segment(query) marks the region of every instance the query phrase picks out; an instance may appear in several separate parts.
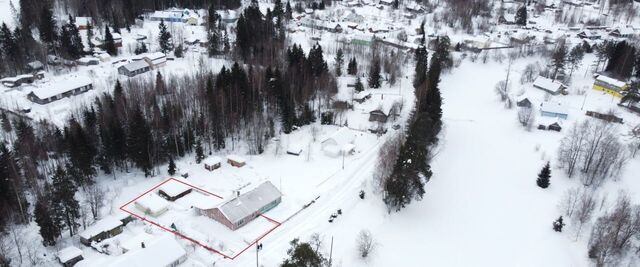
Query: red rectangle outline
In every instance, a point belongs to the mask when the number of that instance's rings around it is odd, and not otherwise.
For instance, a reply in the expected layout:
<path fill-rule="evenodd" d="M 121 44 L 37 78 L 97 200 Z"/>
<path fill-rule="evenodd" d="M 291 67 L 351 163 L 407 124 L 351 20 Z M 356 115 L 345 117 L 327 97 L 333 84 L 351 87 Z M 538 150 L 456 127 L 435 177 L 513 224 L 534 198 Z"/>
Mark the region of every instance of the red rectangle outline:
<path fill-rule="evenodd" d="M 220 255 L 227 259 L 233 260 L 239 256 L 251 247 L 257 244 L 260 240 L 280 226 L 282 223 L 272 219 L 262 214 L 258 215 L 276 225 L 261 235 L 253 242 L 232 257 L 224 254 L 221 252 L 203 244 L 198 241 L 193 239 L 178 232 L 167 228 L 157 223 L 130 211 L 126 210 L 125 207 L 135 201 L 166 183 L 172 180 L 186 185 L 191 187 L 197 190 L 218 198 L 223 199 L 222 197 L 216 194 L 212 193 L 183 181 L 178 180 L 172 177 L 146 191 L 137 197 L 121 206 L 119 209 L 143 221 L 145 221 L 161 229 L 171 233 L 181 238 L 189 241 L 195 244 L 200 246 L 209 251 Z"/>

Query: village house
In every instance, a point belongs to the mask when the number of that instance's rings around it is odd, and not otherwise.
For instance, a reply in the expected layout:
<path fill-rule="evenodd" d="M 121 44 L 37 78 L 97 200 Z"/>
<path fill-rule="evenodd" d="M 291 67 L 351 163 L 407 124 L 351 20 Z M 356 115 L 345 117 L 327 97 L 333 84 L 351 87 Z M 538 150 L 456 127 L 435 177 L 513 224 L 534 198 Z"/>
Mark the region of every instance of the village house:
<path fill-rule="evenodd" d="M 614 29 L 610 32 L 609 33 L 610 36 L 621 38 L 630 38 L 636 36 L 636 34 L 635 30 L 631 27 L 622 27 Z"/>
<path fill-rule="evenodd" d="M 105 37 L 101 36 L 95 36 L 91 41 L 95 47 L 104 49 Z M 117 49 L 123 46 L 122 42 L 122 38 L 120 34 L 115 32 L 112 32 L 112 38 Z"/>
<path fill-rule="evenodd" d="M 155 194 L 147 194 L 136 200 L 134 204 L 137 209 L 141 211 L 145 214 L 153 217 L 157 217 L 161 215 L 168 210 L 168 201 Z"/>
<path fill-rule="evenodd" d="M 556 95 L 562 93 L 564 94 L 564 89 L 565 91 L 566 86 L 559 82 L 545 77 L 539 76 L 534 80 L 533 87 L 540 89 L 549 93 L 553 95 Z"/>
<path fill-rule="evenodd" d="M 567 119 L 568 115 L 568 111 L 561 103 L 543 102 L 540 107 L 540 111 L 542 116 L 550 117 L 554 117 L 562 119 Z"/>
<path fill-rule="evenodd" d="M 623 93 L 629 89 L 629 85 L 626 83 L 604 75 L 598 75 L 595 79 L 593 86 L 594 90 L 602 91 L 613 96 L 618 97 L 622 97 Z"/>
<path fill-rule="evenodd" d="M 47 83 L 34 88 L 26 97 L 33 102 L 40 104 L 47 104 L 60 99 L 80 94 L 93 89 L 92 79 L 82 76 L 73 76 Z"/>
<path fill-rule="evenodd" d="M 601 35 L 594 31 L 586 30 L 577 34 L 578 37 L 584 39 L 596 40 L 601 38 Z"/>
<path fill-rule="evenodd" d="M 228 155 L 227 158 L 227 163 L 235 167 L 243 167 L 245 164 L 246 166 L 246 160 L 243 158 L 239 156 L 235 155 Z"/>
<path fill-rule="evenodd" d="M 387 101 L 382 102 L 382 104 L 375 109 L 369 112 L 369 122 L 375 122 L 386 123 L 390 117 L 394 117 L 399 115 L 399 107 L 400 103 L 396 101 L 391 101 L 387 100 Z"/>
<path fill-rule="evenodd" d="M 123 230 L 123 222 L 115 218 L 111 217 L 107 217 L 86 228 L 84 231 L 79 234 L 81 243 L 85 245 L 90 246 L 92 242 L 99 242 L 103 240 L 120 234 Z"/>
<path fill-rule="evenodd" d="M 186 9 L 182 10 L 176 9 L 172 9 L 170 10 L 160 11 L 156 11 L 149 15 L 148 16 L 148 20 L 153 21 L 163 21 L 166 23 L 189 23 L 189 18 L 193 18 L 197 15 L 194 12 Z"/>
<path fill-rule="evenodd" d="M 61 264 L 65 267 L 71 267 L 75 265 L 79 261 L 83 260 L 83 251 L 78 248 L 74 246 L 69 246 L 59 251 L 57 257 Z"/>
<path fill-rule="evenodd" d="M 220 157 L 212 156 L 203 160 L 204 168 L 210 171 L 212 171 L 221 167 L 221 163 L 222 161 Z"/>
<path fill-rule="evenodd" d="M 342 127 L 321 141 L 321 148 L 326 155 L 331 157 L 335 157 L 343 155 L 351 154 L 355 149 L 354 143 L 357 136 L 347 127 Z"/>
<path fill-rule="evenodd" d="M 185 250 L 175 239 L 172 235 L 165 235 L 156 239 L 144 242 L 144 248 L 140 244 L 140 249 L 129 251 L 111 262 L 110 267 L 121 267 L 125 266 L 130 267 L 145 267 L 149 266 L 168 267 L 175 267 L 187 260 L 187 254 Z"/>
<path fill-rule="evenodd" d="M 192 192 L 192 187 L 175 180 L 170 180 L 166 182 L 159 188 L 158 193 L 159 195 L 169 201 L 174 201 Z"/>
<path fill-rule="evenodd" d="M 35 61 L 34 61 L 27 63 L 27 69 L 31 72 L 35 72 L 44 70 L 44 67 L 43 63 L 37 60 Z"/>
<path fill-rule="evenodd" d="M 133 61 L 118 68 L 118 73 L 129 77 L 133 77 L 143 73 L 149 72 L 151 68 L 147 61 L 141 60 L 137 60 L 139 61 Z"/>
<path fill-rule="evenodd" d="M 86 56 L 81 58 L 80 58 L 76 61 L 78 65 L 85 66 L 97 65 L 100 64 L 100 59 L 93 57 Z"/>
<path fill-rule="evenodd" d="M 250 191 L 240 195 L 214 208 L 206 210 L 202 210 L 201 213 L 219 222 L 232 230 L 236 230 L 249 223 L 262 214 L 276 207 L 281 201 L 282 194 L 271 182 L 266 181 Z"/>
<path fill-rule="evenodd" d="M 5 86 L 10 88 L 17 87 L 23 84 L 30 84 L 34 82 L 36 77 L 34 75 L 30 74 L 24 74 L 13 77 L 9 77 L 1 79 L 0 78 L 0 83 Z"/>
<path fill-rule="evenodd" d="M 602 120 L 609 122 L 623 123 L 623 118 L 618 117 L 613 114 L 605 114 L 597 112 L 591 111 L 587 111 L 586 114 L 588 116 Z"/>
<path fill-rule="evenodd" d="M 166 65 L 167 59 L 166 54 L 165 54 L 161 52 L 153 52 L 155 53 L 151 53 L 143 54 L 141 58 L 147 62 L 151 67 L 152 69 L 156 69 L 160 67 L 162 67 Z"/>

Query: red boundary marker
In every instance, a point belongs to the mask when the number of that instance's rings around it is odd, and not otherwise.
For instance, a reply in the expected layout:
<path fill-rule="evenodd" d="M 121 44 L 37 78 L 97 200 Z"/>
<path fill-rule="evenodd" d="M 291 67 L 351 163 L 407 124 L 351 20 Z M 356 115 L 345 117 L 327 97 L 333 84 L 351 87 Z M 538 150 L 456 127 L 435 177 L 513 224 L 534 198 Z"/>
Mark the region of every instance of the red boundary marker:
<path fill-rule="evenodd" d="M 200 246 L 209 251 L 220 255 L 227 259 L 233 260 L 239 256 L 251 247 L 255 245 L 263 238 L 279 227 L 282 223 L 272 219 L 262 214 L 258 214 L 275 225 L 275 226 L 259 236 L 259 237 L 245 248 L 238 253 L 233 256 L 226 255 L 219 251 L 201 243 L 200 242 L 171 229 L 165 227 L 157 223 L 139 215 L 135 213 L 128 211 L 125 207 L 137 200 L 143 196 L 151 192 L 166 183 L 172 180 L 186 185 L 191 187 L 198 191 L 200 191 L 220 199 L 224 199 L 218 195 L 185 182 L 176 179 L 172 177 L 146 191 L 137 197 L 121 206 L 119 209 L 141 220 L 149 223 L 161 229 L 171 233 L 181 238 L 189 241 L 195 244 Z"/>

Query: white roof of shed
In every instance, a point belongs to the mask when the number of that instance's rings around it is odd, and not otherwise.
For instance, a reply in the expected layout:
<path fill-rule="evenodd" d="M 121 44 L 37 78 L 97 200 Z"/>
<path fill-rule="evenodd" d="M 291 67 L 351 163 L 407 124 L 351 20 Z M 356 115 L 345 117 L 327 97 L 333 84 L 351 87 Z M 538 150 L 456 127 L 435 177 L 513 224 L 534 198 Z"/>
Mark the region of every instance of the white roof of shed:
<path fill-rule="evenodd" d="M 176 180 L 169 180 L 161 186 L 160 186 L 159 190 L 161 190 L 165 193 L 171 197 L 175 197 L 193 188 Z"/>
<path fill-rule="evenodd" d="M 239 196 L 223 204 L 219 208 L 220 210 L 230 222 L 235 223 L 244 218 L 257 211 L 268 204 L 281 197 L 281 193 L 271 182 L 267 181 L 254 188 L 254 189 Z"/>
<path fill-rule="evenodd" d="M 223 161 L 222 160 L 220 157 L 214 156 L 210 156 L 212 157 L 207 157 L 207 158 L 203 160 L 203 164 L 208 165 L 214 165 L 219 164 Z"/>
<path fill-rule="evenodd" d="M 161 211 L 166 208 L 167 208 L 168 204 L 166 200 L 155 194 L 146 194 L 146 195 L 142 197 L 135 201 L 135 203 L 136 203 L 144 208 L 149 210 L 152 213 L 156 213 Z"/>
<path fill-rule="evenodd" d="M 58 252 L 58 259 L 63 263 L 65 263 L 72 259 L 73 259 L 79 256 L 82 256 L 83 252 L 78 248 L 74 246 L 70 246 L 68 247 L 63 249 Z"/>
<path fill-rule="evenodd" d="M 243 158 L 239 156 L 235 155 L 228 155 L 227 158 L 229 160 L 240 163 L 246 163 L 246 159 Z"/>
<path fill-rule="evenodd" d="M 124 224 L 121 221 L 113 217 L 107 217 L 98 221 L 94 224 L 79 234 L 79 236 L 85 239 L 90 239 L 103 232 L 112 230 Z"/>

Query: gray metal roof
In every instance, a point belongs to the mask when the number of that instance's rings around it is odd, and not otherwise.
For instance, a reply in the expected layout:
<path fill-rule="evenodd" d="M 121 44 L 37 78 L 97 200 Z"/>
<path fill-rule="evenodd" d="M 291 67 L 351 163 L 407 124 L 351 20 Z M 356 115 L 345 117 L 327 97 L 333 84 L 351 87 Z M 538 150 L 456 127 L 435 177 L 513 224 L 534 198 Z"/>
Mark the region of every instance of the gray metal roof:
<path fill-rule="evenodd" d="M 140 61 L 134 61 L 125 65 L 121 66 L 131 72 L 141 69 L 145 68 L 146 67 L 150 67 L 150 66 L 147 62 L 143 60 L 138 60 Z"/>
<path fill-rule="evenodd" d="M 254 189 L 239 196 L 223 204 L 219 207 L 220 211 L 224 214 L 227 219 L 234 224 L 267 205 L 277 199 L 281 197 L 281 193 L 270 181 L 266 181 Z"/>

